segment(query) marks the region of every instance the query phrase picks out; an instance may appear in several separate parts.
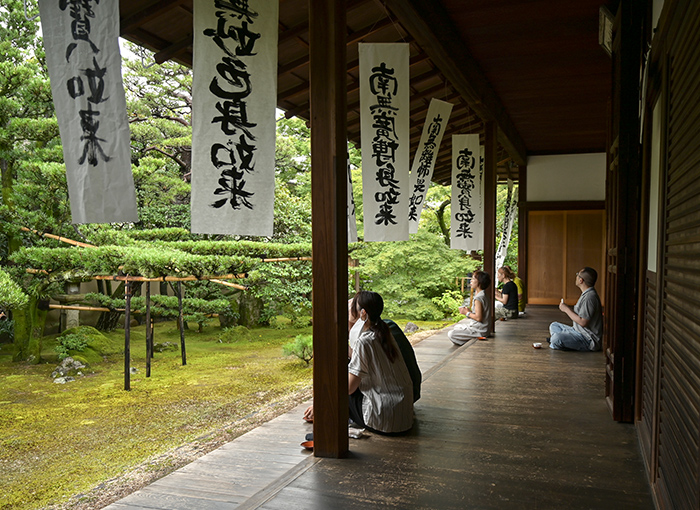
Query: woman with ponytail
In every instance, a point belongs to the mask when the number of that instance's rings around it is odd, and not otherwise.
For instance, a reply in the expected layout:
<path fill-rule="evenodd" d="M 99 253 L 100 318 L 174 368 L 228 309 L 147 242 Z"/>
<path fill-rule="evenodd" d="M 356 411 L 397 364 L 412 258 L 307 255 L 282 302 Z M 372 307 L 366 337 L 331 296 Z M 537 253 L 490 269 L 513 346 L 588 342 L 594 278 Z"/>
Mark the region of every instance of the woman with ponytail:
<path fill-rule="evenodd" d="M 352 304 L 358 318 L 364 322 L 361 331 L 352 348 L 352 353 L 348 368 L 348 379 L 350 399 L 350 417 L 355 424 L 385 433 L 397 433 L 409 430 L 413 423 L 413 383 L 395 340 L 392 336 L 388 326 L 381 318 L 383 307 L 383 300 L 378 293 L 367 291 L 360 291 L 355 297 Z"/>

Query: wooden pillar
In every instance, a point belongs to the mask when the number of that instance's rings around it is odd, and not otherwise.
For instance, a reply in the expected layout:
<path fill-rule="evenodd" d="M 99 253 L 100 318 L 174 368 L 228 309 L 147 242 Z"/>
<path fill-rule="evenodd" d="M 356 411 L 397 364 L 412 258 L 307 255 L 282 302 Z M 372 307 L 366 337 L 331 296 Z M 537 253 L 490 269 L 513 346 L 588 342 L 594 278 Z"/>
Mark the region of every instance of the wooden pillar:
<path fill-rule="evenodd" d="M 526 206 L 527 198 L 527 167 L 520 164 L 518 174 L 519 197 L 518 202 L 518 275 L 523 282 L 525 295 L 527 295 L 527 284 L 526 280 L 528 259 L 527 249 L 528 231 L 528 211 Z"/>
<path fill-rule="evenodd" d="M 486 291 L 486 298 L 494 304 L 495 296 L 496 273 L 495 262 L 496 240 L 496 197 L 497 169 L 497 128 L 495 122 L 489 121 L 484 124 L 485 133 L 484 146 L 484 198 L 484 259 L 483 263 L 484 269 L 492 278 L 492 284 Z M 493 331 L 495 323 L 494 313 L 492 313 L 491 331 Z"/>
<path fill-rule="evenodd" d="M 347 206 L 346 63 L 346 0 L 309 0 L 310 100 L 311 123 L 313 298 L 314 390 L 314 456 L 338 458 L 347 455 L 348 445 L 347 304 Z"/>

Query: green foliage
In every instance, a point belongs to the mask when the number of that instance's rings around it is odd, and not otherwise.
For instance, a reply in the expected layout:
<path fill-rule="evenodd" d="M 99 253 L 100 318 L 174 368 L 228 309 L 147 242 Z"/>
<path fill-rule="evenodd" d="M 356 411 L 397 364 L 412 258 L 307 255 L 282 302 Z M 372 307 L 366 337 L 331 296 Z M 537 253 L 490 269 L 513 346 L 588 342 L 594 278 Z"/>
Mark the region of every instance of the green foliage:
<path fill-rule="evenodd" d="M 69 357 L 69 351 L 75 351 L 80 352 L 84 351 L 88 344 L 88 339 L 79 334 L 70 334 L 59 337 L 59 342 L 56 346 L 55 349 L 58 354 L 59 361 Z"/>
<path fill-rule="evenodd" d="M 262 312 L 261 323 L 270 323 L 278 314 L 289 318 L 296 327 L 302 327 L 308 324 L 308 317 L 311 313 L 312 271 L 311 261 L 291 261 L 278 264 L 260 264 L 250 273 L 247 281 L 251 286 L 249 290 L 253 296 L 262 300 L 265 306 Z"/>
<path fill-rule="evenodd" d="M 308 366 L 313 357 L 313 342 L 312 335 L 305 335 L 301 334 L 296 336 L 294 341 L 286 344 L 283 347 L 283 352 L 285 356 L 289 356 L 293 355 L 304 361 Z"/>
<path fill-rule="evenodd" d="M 465 275 L 473 271 L 477 266 L 477 262 L 466 256 L 461 251 L 451 250 L 445 245 L 440 236 L 420 229 L 409 241 L 388 243 L 366 243 L 354 250 L 352 255 L 361 262 L 359 269 L 361 288 L 375 291 L 381 294 L 384 300 L 385 308 L 384 316 L 389 317 L 400 315 L 410 319 L 425 320 L 438 319 L 445 315 L 431 299 L 442 296 L 445 291 L 454 288 L 455 277 Z"/>
<path fill-rule="evenodd" d="M 459 313 L 458 308 L 462 306 L 463 302 L 463 298 L 460 292 L 456 290 L 446 290 L 441 296 L 433 298 L 432 301 L 438 308 L 443 313 L 443 317 L 448 317 L 457 320 L 461 319 L 463 316 Z"/>
<path fill-rule="evenodd" d="M 69 356 L 88 365 L 94 365 L 102 360 L 104 356 L 118 353 L 123 351 L 123 345 L 112 337 L 107 337 L 95 328 L 88 326 L 79 326 L 67 330 L 57 337 L 54 349 L 60 361 Z"/>
<path fill-rule="evenodd" d="M 247 327 L 239 325 L 239 326 L 232 327 L 223 329 L 218 336 L 218 341 L 222 343 L 247 342 L 252 341 L 253 338 L 251 332 Z"/>
<path fill-rule="evenodd" d="M 19 285 L 11 278 L 11 276 L 0 268 L 0 309 L 15 309 L 25 307 L 28 303 L 29 298 L 23 291 Z"/>

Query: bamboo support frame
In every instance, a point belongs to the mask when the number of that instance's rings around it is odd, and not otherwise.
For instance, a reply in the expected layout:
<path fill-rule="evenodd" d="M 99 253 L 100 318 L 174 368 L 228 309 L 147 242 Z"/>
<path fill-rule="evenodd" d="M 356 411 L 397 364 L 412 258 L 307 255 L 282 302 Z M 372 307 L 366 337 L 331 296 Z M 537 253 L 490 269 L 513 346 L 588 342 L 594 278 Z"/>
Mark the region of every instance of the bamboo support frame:
<path fill-rule="evenodd" d="M 36 230 L 30 229 L 26 227 L 20 227 L 21 231 L 31 232 L 44 237 L 57 240 L 65 243 L 80 247 L 93 248 L 97 246 L 86 243 L 84 243 L 67 238 L 59 236 L 52 234 L 40 232 Z"/>

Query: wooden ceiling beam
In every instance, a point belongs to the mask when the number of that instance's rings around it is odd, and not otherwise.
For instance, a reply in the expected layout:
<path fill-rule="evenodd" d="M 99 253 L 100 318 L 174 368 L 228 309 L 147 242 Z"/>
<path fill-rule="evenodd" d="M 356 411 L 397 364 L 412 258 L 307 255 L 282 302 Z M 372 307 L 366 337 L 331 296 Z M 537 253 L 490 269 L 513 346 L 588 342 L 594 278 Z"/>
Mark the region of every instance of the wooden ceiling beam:
<path fill-rule="evenodd" d="M 371 26 L 359 31 L 348 34 L 347 39 L 349 45 L 356 42 L 392 24 L 390 19 L 384 19 Z M 305 55 L 278 68 L 278 77 L 296 70 L 308 64 L 309 62 L 309 55 Z M 348 70 L 350 70 L 357 65 L 352 66 L 348 65 Z M 359 60 L 355 59 L 354 63 L 357 64 Z"/>
<path fill-rule="evenodd" d="M 120 20 L 120 35 L 123 36 L 172 9 L 184 3 L 187 0 L 160 0 L 152 2 L 147 6 L 136 12 Z"/>
<path fill-rule="evenodd" d="M 414 37 L 417 42 L 428 54 L 437 67 L 458 92 L 465 97 L 470 107 L 483 119 L 495 122 L 498 127 L 498 140 L 518 164 L 525 164 L 527 153 L 525 144 L 495 91 L 471 54 L 447 12 L 439 2 L 426 2 L 419 0 L 383 0 L 384 4 L 390 9 L 404 28 Z"/>
<path fill-rule="evenodd" d="M 172 59 L 178 55 L 181 51 L 188 48 L 192 46 L 193 42 L 193 35 L 194 34 L 190 33 L 179 41 L 169 46 L 158 52 L 154 55 L 154 59 L 156 63 L 161 64 L 166 61 Z"/>

